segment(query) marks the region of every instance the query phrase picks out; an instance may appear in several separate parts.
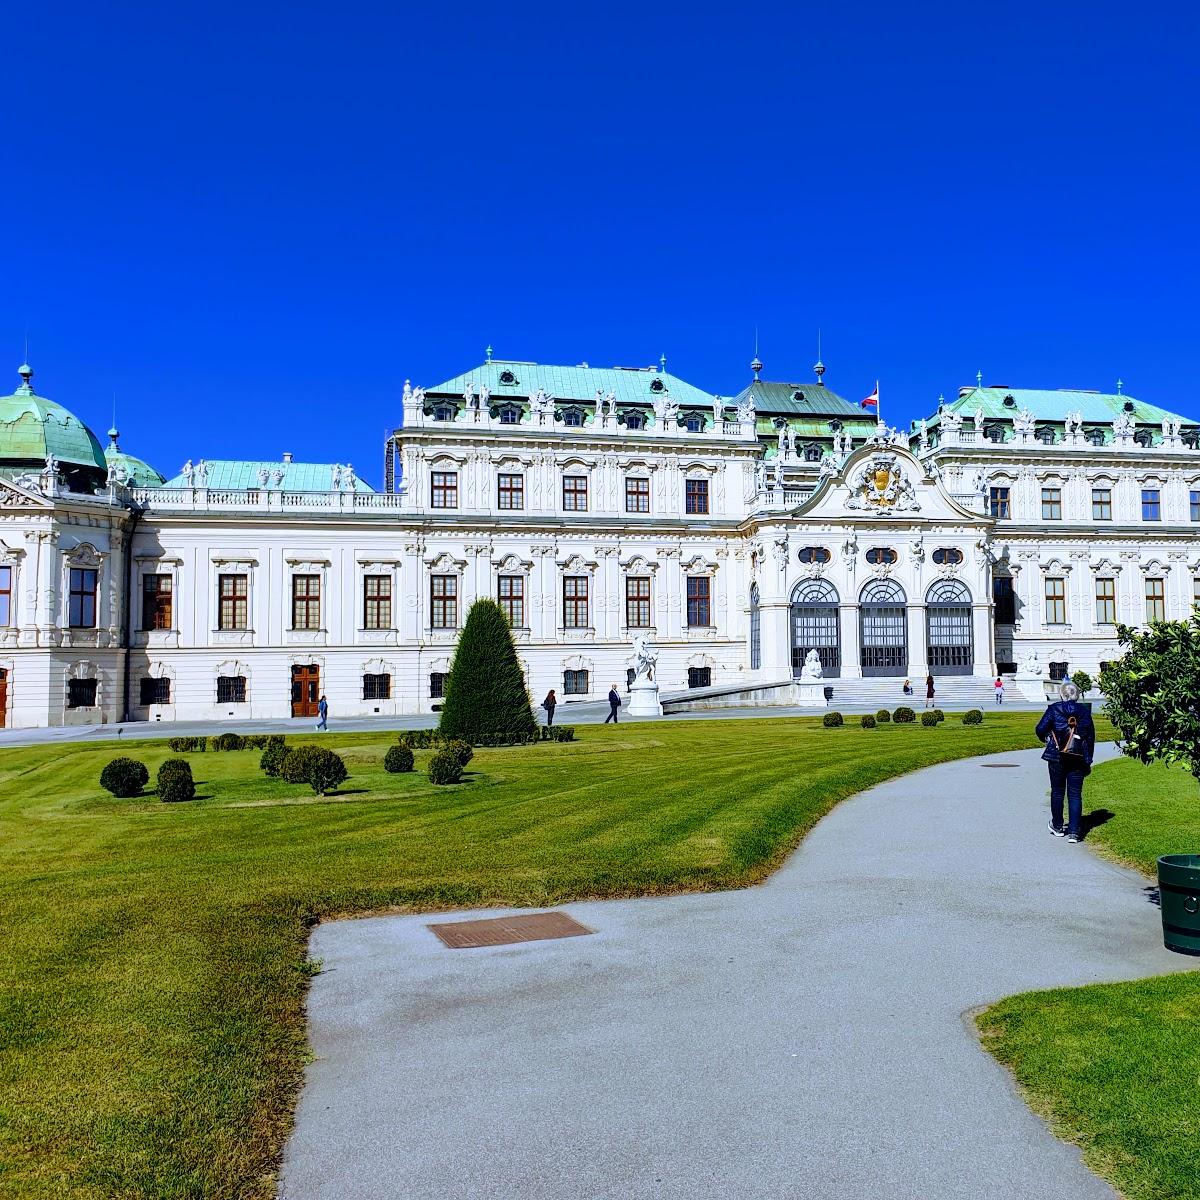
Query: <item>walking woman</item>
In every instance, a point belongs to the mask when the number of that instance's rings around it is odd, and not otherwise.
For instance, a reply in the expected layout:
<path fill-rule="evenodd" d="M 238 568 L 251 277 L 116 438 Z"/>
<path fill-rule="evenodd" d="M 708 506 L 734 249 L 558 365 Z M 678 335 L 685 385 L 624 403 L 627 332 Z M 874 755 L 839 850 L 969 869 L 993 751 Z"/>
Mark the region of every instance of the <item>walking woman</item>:
<path fill-rule="evenodd" d="M 1036 727 L 1036 735 L 1046 743 L 1042 758 L 1048 763 L 1051 797 L 1051 815 L 1048 828 L 1054 836 L 1066 836 L 1069 842 L 1078 843 L 1082 835 L 1082 791 L 1084 777 L 1090 772 L 1095 746 L 1095 731 L 1090 705 L 1080 702 L 1078 686 L 1067 680 L 1059 689 L 1060 701 L 1050 704 Z M 1064 792 L 1068 810 L 1066 827 L 1063 822 Z"/>
<path fill-rule="evenodd" d="M 556 699 L 555 690 L 551 688 L 541 705 L 546 713 L 546 724 L 548 727 L 553 725 L 554 712 L 556 707 Z"/>
<path fill-rule="evenodd" d="M 935 689 L 934 680 L 931 674 L 928 674 L 926 678 L 926 708 L 931 708 L 934 706 L 935 694 Z"/>

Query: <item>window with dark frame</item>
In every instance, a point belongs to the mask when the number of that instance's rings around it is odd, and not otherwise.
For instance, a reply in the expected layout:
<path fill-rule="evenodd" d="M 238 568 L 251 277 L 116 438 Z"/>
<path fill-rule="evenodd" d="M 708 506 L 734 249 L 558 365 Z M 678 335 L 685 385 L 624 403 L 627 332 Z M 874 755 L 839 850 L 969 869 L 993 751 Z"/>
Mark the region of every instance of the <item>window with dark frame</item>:
<path fill-rule="evenodd" d="M 1061 487 L 1042 487 L 1041 492 L 1041 506 L 1042 520 L 1062 520 L 1062 510 Z"/>
<path fill-rule="evenodd" d="M 1045 624 L 1066 624 L 1066 614 L 1065 577 L 1046 577 L 1044 585 L 1045 609 Z"/>
<path fill-rule="evenodd" d="M 993 581 L 993 600 L 995 612 L 994 619 L 996 624 L 1014 624 L 1016 619 L 1016 612 L 1015 595 L 1012 578 L 1005 576 L 994 576 Z"/>
<path fill-rule="evenodd" d="M 626 581 L 626 624 L 628 628 L 646 628 L 651 626 L 651 597 L 649 576 L 627 576 Z"/>
<path fill-rule="evenodd" d="M 96 628 L 97 570 L 89 568 L 71 568 L 69 575 L 69 628 Z"/>
<path fill-rule="evenodd" d="M 1095 584 L 1096 622 L 1100 624 L 1107 624 L 1112 625 L 1116 623 L 1115 577 L 1096 577 Z"/>
<path fill-rule="evenodd" d="M 292 576 L 292 629 L 308 631 L 321 629 L 320 576 L 315 574 L 297 574 Z"/>
<path fill-rule="evenodd" d="M 689 627 L 707 627 L 711 625 L 711 579 L 707 576 L 687 576 L 686 586 L 687 623 Z"/>
<path fill-rule="evenodd" d="M 1050 662 L 1048 665 L 1049 678 L 1051 682 L 1064 682 L 1067 678 L 1069 667 L 1068 662 Z"/>
<path fill-rule="evenodd" d="M 627 512 L 636 513 L 648 513 L 650 509 L 650 482 L 648 477 L 628 476 L 625 481 L 625 506 Z"/>
<path fill-rule="evenodd" d="M 388 630 L 392 628 L 392 578 L 390 574 L 370 574 L 364 576 L 363 630 Z"/>
<path fill-rule="evenodd" d="M 895 564 L 899 558 L 896 551 L 889 547 L 876 547 L 868 550 L 865 557 L 867 562 L 872 565 L 888 565 Z"/>
<path fill-rule="evenodd" d="M 1200 490 L 1189 490 L 1190 518 L 1191 522 L 1200 522 Z"/>
<path fill-rule="evenodd" d="M 433 575 L 431 579 L 431 612 L 430 619 L 432 629 L 457 629 L 457 575 Z"/>
<path fill-rule="evenodd" d="M 589 627 L 588 576 L 563 576 L 563 622 L 565 628 L 585 628 Z"/>
<path fill-rule="evenodd" d="M 1141 494 L 1142 520 L 1147 521 L 1161 521 L 1161 493 L 1159 489 L 1142 489 Z"/>
<path fill-rule="evenodd" d="M 585 670 L 564 670 L 563 681 L 563 694 L 568 695 L 584 695 L 590 692 L 589 680 L 589 672 Z"/>
<path fill-rule="evenodd" d="M 577 409 L 567 409 L 563 415 L 563 426 L 576 428 L 582 427 L 584 420 L 583 413 Z"/>
<path fill-rule="evenodd" d="M 1160 578 L 1146 578 L 1145 583 L 1145 597 L 1146 613 L 1145 618 L 1147 623 L 1164 621 L 1166 617 L 1165 610 L 1165 581 Z"/>
<path fill-rule="evenodd" d="M 1112 520 L 1112 493 L 1110 488 L 1097 487 L 1092 489 L 1092 520 L 1103 521 Z"/>
<path fill-rule="evenodd" d="M 804 547 L 799 551 L 798 560 L 804 564 L 824 564 L 831 561 L 831 553 L 827 547 Z"/>
<path fill-rule="evenodd" d="M 505 473 L 498 476 L 497 506 L 501 510 L 513 511 L 524 509 L 524 478 L 522 474 Z"/>
<path fill-rule="evenodd" d="M 246 678 L 240 675 L 235 676 L 217 676 L 217 682 L 216 695 L 218 704 L 240 704 L 246 702 Z"/>
<path fill-rule="evenodd" d="M 688 432 L 694 433 L 701 432 L 704 427 L 704 420 L 699 414 L 693 413 L 689 413 L 685 420 L 685 427 Z"/>
<path fill-rule="evenodd" d="M 8 627 L 12 621 L 12 568 L 8 566 L 0 566 L 0 627 Z"/>
<path fill-rule="evenodd" d="M 362 677 L 363 687 L 363 700 L 387 700 L 391 698 L 391 675 L 387 673 L 369 674 L 365 673 Z"/>
<path fill-rule="evenodd" d="M 248 576 L 244 574 L 221 574 L 218 579 L 219 591 L 218 630 L 246 630 L 248 626 Z"/>
<path fill-rule="evenodd" d="M 705 515 L 709 513 L 709 481 L 705 479 L 685 479 L 685 512 L 688 514 Z"/>
<path fill-rule="evenodd" d="M 173 629 L 172 596 L 173 580 L 171 574 L 149 574 L 142 577 L 142 631 L 167 630 Z"/>
<path fill-rule="evenodd" d="M 170 677 L 143 677 L 140 681 L 140 703 L 143 708 L 152 705 L 170 705 Z"/>
<path fill-rule="evenodd" d="M 991 486 L 989 490 L 989 515 L 994 518 L 1008 518 L 1010 514 L 1010 489 L 1005 486 Z"/>
<path fill-rule="evenodd" d="M 431 672 L 429 678 L 429 693 L 430 699 L 443 699 L 445 694 L 445 683 L 448 672 Z"/>
<path fill-rule="evenodd" d="M 588 480 L 586 476 L 572 475 L 563 477 L 563 507 L 565 511 L 587 511 L 588 503 L 587 489 Z"/>
<path fill-rule="evenodd" d="M 707 688 L 712 686 L 711 681 L 711 667 L 706 666 L 704 667 L 688 667 L 688 685 L 689 689 L 698 688 Z"/>
<path fill-rule="evenodd" d="M 431 476 L 431 507 L 439 509 L 456 509 L 458 505 L 458 472 L 446 471 L 432 471 Z"/>
<path fill-rule="evenodd" d="M 525 628 L 524 605 L 524 577 L 520 575 L 503 575 L 498 577 L 498 602 L 509 622 L 512 628 Z"/>
<path fill-rule="evenodd" d="M 67 707 L 71 709 L 95 707 L 97 702 L 98 680 L 94 679 L 68 679 L 67 684 Z"/>

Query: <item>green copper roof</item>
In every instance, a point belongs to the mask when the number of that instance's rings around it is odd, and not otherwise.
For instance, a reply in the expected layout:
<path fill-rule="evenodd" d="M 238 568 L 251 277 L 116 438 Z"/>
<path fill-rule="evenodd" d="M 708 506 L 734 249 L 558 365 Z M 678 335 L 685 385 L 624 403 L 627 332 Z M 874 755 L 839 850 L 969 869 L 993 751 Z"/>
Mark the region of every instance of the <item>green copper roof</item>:
<path fill-rule="evenodd" d="M 125 482 L 131 486 L 142 487 L 159 487 L 166 481 L 158 471 L 142 460 L 121 450 L 118 443 L 119 434 L 116 429 L 109 429 L 110 444 L 104 450 L 105 460 L 110 468 L 122 468 L 125 473 Z"/>
<path fill-rule="evenodd" d="M 1110 424 L 1121 411 L 1130 411 L 1136 422 L 1159 425 L 1167 418 L 1177 418 L 1189 425 L 1196 422 L 1171 411 L 1143 402 L 1131 396 L 1067 389 L 1058 390 L 990 387 L 972 388 L 953 401 L 945 404 L 945 408 L 969 416 L 982 407 L 985 417 L 1010 420 L 1022 409 L 1029 409 L 1038 420 L 1062 422 L 1068 412 L 1079 412 L 1085 422 Z M 1132 404 L 1132 410 L 1125 410 L 1125 404 Z"/>
<path fill-rule="evenodd" d="M 619 404 L 649 406 L 668 396 L 683 408 L 711 410 L 714 397 L 664 370 L 656 368 L 593 368 L 589 366 L 558 366 L 524 362 L 493 360 L 425 391 L 430 396 L 448 396 L 460 403 L 469 383 L 477 394 L 482 384 L 487 386 L 493 400 L 512 398 L 524 400 L 540 389 L 559 401 L 593 402 L 598 390 L 605 396 L 613 392 Z"/>
<path fill-rule="evenodd" d="M 733 407 L 737 407 L 748 394 L 753 396 L 756 410 L 759 414 L 786 416 L 817 416 L 845 418 L 867 418 L 871 424 L 875 423 L 873 414 L 838 395 L 829 388 L 817 383 L 792 383 L 755 380 L 732 400 Z"/>
<path fill-rule="evenodd" d="M 62 406 L 34 392 L 30 383 L 33 371 L 23 364 L 19 372 L 23 382 L 12 395 L 0 397 L 0 462 L 43 464 L 50 454 L 64 463 L 96 468 L 102 472 L 107 470 L 103 449 L 91 430 Z"/>
<path fill-rule="evenodd" d="M 346 467 L 339 464 L 271 461 L 206 460 L 207 478 L 205 485 L 210 489 L 231 490 L 259 489 L 264 486 L 273 490 L 297 492 L 327 492 L 333 490 L 347 490 L 344 485 L 337 489 L 333 485 L 333 469 L 338 464 L 344 477 Z M 190 484 L 185 478 L 182 471 L 164 483 L 167 488 L 181 488 L 201 485 L 194 471 Z M 370 485 L 356 476 L 354 491 L 366 493 L 375 491 Z M 259 475 L 263 471 L 267 472 L 265 485 Z"/>

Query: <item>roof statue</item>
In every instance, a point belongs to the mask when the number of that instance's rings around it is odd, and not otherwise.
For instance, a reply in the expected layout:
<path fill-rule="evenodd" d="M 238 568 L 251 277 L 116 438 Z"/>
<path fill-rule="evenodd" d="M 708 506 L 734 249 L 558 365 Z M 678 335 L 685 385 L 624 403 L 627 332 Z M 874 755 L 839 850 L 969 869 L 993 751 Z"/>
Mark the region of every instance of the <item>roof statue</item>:
<path fill-rule="evenodd" d="M 1081 435 L 1083 431 L 1083 418 L 1081 412 L 1077 411 L 1068 411 L 1065 415 L 1065 435 L 1069 439 L 1077 435 Z"/>
<path fill-rule="evenodd" d="M 748 390 L 743 396 L 738 407 L 738 420 L 742 423 L 753 423 L 756 419 L 756 409 L 753 394 Z"/>
<path fill-rule="evenodd" d="M 941 414 L 940 421 L 942 429 L 946 434 L 956 434 L 960 433 L 962 426 L 962 418 L 958 413 L 951 409 L 947 409 Z"/>
<path fill-rule="evenodd" d="M 1136 428 L 1136 423 L 1132 414 L 1121 410 L 1116 416 L 1113 422 L 1114 439 L 1127 439 L 1131 438 Z"/>
<path fill-rule="evenodd" d="M 1022 407 L 1013 418 L 1013 429 L 1016 434 L 1031 434 L 1035 431 L 1036 422 L 1034 413 L 1026 407 Z"/>
<path fill-rule="evenodd" d="M 196 467 L 196 478 L 199 486 L 203 487 L 207 486 L 208 476 L 208 466 L 205 460 L 201 459 Z"/>
<path fill-rule="evenodd" d="M 973 420 L 974 420 L 974 428 L 977 435 L 977 439 L 982 436 L 984 425 L 984 411 L 981 405 L 975 409 Z"/>
<path fill-rule="evenodd" d="M 720 432 L 723 424 L 724 412 L 724 402 L 721 396 L 718 394 L 713 397 L 712 409 L 714 430 Z"/>
<path fill-rule="evenodd" d="M 194 468 L 190 457 L 182 467 L 180 473 L 186 486 L 192 486 L 194 477 Z"/>
<path fill-rule="evenodd" d="M 331 471 L 330 490 L 335 491 L 340 490 L 342 473 L 340 464 L 336 463 L 332 465 Z"/>

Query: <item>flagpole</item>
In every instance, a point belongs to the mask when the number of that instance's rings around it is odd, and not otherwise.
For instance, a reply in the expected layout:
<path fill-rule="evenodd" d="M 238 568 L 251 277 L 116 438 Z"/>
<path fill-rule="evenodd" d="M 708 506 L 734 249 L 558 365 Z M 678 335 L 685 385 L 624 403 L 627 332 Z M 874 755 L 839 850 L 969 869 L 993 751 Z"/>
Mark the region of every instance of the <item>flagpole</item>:
<path fill-rule="evenodd" d="M 877 424 L 882 428 L 881 405 L 881 400 L 879 390 L 879 381 L 877 380 L 875 393 L 876 397 L 876 402 Z"/>

